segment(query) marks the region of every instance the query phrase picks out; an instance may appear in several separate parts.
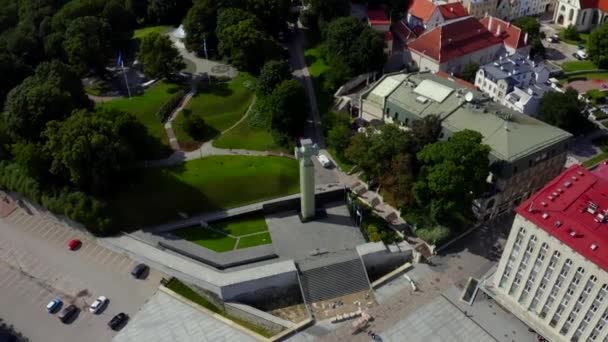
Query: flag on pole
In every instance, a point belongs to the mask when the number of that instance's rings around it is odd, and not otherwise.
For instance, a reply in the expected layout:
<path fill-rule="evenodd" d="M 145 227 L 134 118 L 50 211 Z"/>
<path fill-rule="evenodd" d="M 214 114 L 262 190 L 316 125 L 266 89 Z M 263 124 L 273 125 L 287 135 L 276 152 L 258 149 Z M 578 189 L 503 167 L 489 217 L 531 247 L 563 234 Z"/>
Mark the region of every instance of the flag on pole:
<path fill-rule="evenodd" d="M 207 59 L 208 59 L 207 47 L 206 40 L 205 38 L 203 41 L 203 47 L 206 60 Z"/>
<path fill-rule="evenodd" d="M 123 60 L 122 55 L 120 52 L 117 59 L 117 65 L 121 67 L 124 67 L 124 63 Z"/>

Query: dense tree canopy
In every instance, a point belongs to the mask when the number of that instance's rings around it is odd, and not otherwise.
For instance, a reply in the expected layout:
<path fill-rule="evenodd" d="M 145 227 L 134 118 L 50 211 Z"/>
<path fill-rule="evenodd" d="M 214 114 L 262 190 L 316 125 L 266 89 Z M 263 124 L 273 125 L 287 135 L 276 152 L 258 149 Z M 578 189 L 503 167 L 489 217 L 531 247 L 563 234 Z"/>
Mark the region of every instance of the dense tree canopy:
<path fill-rule="evenodd" d="M 252 14 L 246 11 L 239 8 L 223 8 L 218 11 L 218 15 L 216 29 L 216 34 L 219 38 L 225 29 L 229 27 L 237 24 L 242 21 L 248 20 L 253 22 L 253 27 L 257 30 L 262 30 L 263 26 L 259 19 Z"/>
<path fill-rule="evenodd" d="M 74 109 L 91 107 L 91 103 L 84 92 L 80 79 L 72 72 L 70 67 L 57 61 L 39 64 L 34 75 L 27 78 L 10 92 L 6 100 L 3 116 L 7 129 L 16 138 L 34 141 L 40 140 L 40 133 L 48 122 L 52 120 L 60 120 L 68 116 Z"/>
<path fill-rule="evenodd" d="M 592 31 L 589 35 L 587 46 L 587 50 L 589 57 L 598 67 L 603 68 L 608 67 L 608 23 L 606 23 Z"/>
<path fill-rule="evenodd" d="M 9 91 L 23 81 L 31 72 L 28 66 L 25 65 L 12 55 L 7 52 L 0 52 L 0 75 L 2 75 L 2 82 L 0 82 L 0 108 L 2 108 L 6 97 Z"/>
<path fill-rule="evenodd" d="M 449 218 L 453 212 L 465 213 L 470 210 L 473 199 L 479 196 L 484 189 L 486 179 L 489 173 L 489 162 L 488 155 L 490 151 L 489 146 L 481 144 L 483 137 L 480 133 L 469 130 L 465 130 L 455 133 L 449 140 L 441 141 L 426 146 L 416 155 L 422 166 L 419 177 L 413 188 L 414 194 L 417 201 L 422 207 L 429 207 L 431 216 L 435 222 L 440 223 Z"/>
<path fill-rule="evenodd" d="M 178 24 L 192 5 L 192 0 L 147 0 L 148 4 L 147 9 L 147 13 L 149 21 L 158 24 Z"/>
<path fill-rule="evenodd" d="M 466 64 L 460 76 L 462 79 L 468 82 L 473 83 L 475 82 L 475 78 L 478 70 L 479 70 L 479 64 L 475 63 L 470 63 Z"/>
<path fill-rule="evenodd" d="M 77 18 L 71 22 L 66 31 L 63 46 L 70 63 L 77 73 L 84 76 L 92 67 L 98 71 L 104 70 L 110 56 L 115 55 L 111 48 L 111 39 L 112 31 L 109 25 L 105 20 L 90 16 L 86 16 Z"/>
<path fill-rule="evenodd" d="M 271 128 L 277 131 L 294 135 L 302 131 L 305 125 L 309 108 L 305 90 L 299 82 L 295 80 L 285 80 L 276 87 L 270 96 L 273 109 L 271 120 Z"/>
<path fill-rule="evenodd" d="M 536 18 L 528 16 L 524 16 L 516 19 L 511 23 L 524 31 L 524 32 L 529 34 L 529 38 L 536 37 L 540 36 L 540 22 Z"/>
<path fill-rule="evenodd" d="M 172 78 L 176 73 L 185 68 L 185 64 L 182 57 L 171 41 L 168 36 L 155 33 L 151 33 L 144 37 L 141 43 L 137 58 L 143 65 L 144 73 L 150 77 L 155 78 Z"/>
<path fill-rule="evenodd" d="M 247 19 L 223 29 L 218 36 L 222 53 L 228 56 L 231 63 L 236 67 L 240 69 L 257 73 L 266 61 L 278 58 L 280 54 L 280 48 L 274 39 L 262 31 L 258 30 L 258 24 L 255 20 Z"/>
<path fill-rule="evenodd" d="M 548 123 L 563 129 L 573 134 L 580 134 L 588 131 L 591 127 L 590 123 L 583 112 L 585 108 L 585 103 L 578 99 L 578 92 L 572 88 L 568 88 L 564 93 L 558 92 L 546 92 L 543 96 L 539 109 L 539 118 Z"/>
<path fill-rule="evenodd" d="M 187 49 L 191 51 L 201 51 L 204 39 L 208 44 L 215 39 L 215 34 L 217 14 L 216 0 L 197 0 L 189 10 L 183 23 L 186 34 L 185 44 Z"/>
<path fill-rule="evenodd" d="M 265 63 L 260 72 L 258 79 L 258 89 L 261 94 L 266 95 L 272 93 L 276 86 L 282 82 L 282 81 L 290 79 L 292 75 L 291 74 L 289 68 L 289 62 L 282 60 L 273 60 Z"/>
<path fill-rule="evenodd" d="M 307 0 L 306 3 L 310 6 L 309 9 L 312 14 L 322 20 L 329 22 L 336 18 L 341 17 L 345 17 L 350 15 L 350 0 Z"/>

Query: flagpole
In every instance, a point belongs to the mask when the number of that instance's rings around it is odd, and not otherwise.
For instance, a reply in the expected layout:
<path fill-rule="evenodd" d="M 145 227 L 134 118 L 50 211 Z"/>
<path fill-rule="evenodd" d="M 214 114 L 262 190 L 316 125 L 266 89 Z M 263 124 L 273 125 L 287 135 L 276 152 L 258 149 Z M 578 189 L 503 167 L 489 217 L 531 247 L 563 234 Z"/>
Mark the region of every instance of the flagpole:
<path fill-rule="evenodd" d="M 128 91 L 128 95 L 129 99 L 131 98 L 131 94 L 129 85 L 125 69 L 124 64 L 120 67 L 122 67 L 123 74 L 125 79 L 126 86 Z"/>
<path fill-rule="evenodd" d="M 204 38 L 203 45 L 205 55 L 205 59 L 206 59 L 208 63 L 209 61 L 207 49 L 206 38 Z M 211 82 L 210 75 L 208 71 L 207 73 L 208 79 L 208 83 L 210 86 Z"/>

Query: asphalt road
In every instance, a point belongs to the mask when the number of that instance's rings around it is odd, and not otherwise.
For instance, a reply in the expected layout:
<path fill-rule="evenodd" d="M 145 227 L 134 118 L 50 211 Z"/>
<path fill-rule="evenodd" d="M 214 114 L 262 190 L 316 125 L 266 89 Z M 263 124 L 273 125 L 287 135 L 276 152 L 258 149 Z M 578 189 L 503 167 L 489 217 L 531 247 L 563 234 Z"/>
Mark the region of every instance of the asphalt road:
<path fill-rule="evenodd" d="M 28 215 L 20 208 L 8 218 L 0 221 L 0 316 L 9 324 L 13 324 L 15 328 L 33 341 L 109 341 L 115 333 L 107 327 L 107 322 L 117 313 L 124 312 L 133 317 L 148 298 L 156 292 L 163 274 L 152 270 L 146 280 L 134 280 L 129 273 L 135 262 L 124 256 L 101 247 L 92 239 L 63 225 L 41 217 Z M 57 294 L 64 300 L 64 307 L 72 303 L 81 308 L 81 312 L 71 324 L 64 324 L 59 321 L 56 314 L 48 314 L 45 309 L 46 304 Z M 103 312 L 96 316 L 89 312 L 86 307 L 102 294 L 111 300 Z M 83 241 L 83 247 L 76 251 L 69 251 L 66 246 L 68 240 L 77 237 Z"/>

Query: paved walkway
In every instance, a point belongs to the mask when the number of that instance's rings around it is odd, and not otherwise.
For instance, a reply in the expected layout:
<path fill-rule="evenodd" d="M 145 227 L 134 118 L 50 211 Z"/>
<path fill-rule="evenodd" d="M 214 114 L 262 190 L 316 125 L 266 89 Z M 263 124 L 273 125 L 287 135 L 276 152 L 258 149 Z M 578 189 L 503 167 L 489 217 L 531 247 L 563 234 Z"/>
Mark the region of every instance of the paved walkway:
<path fill-rule="evenodd" d="M 172 126 L 172 122 L 176 117 L 178 113 L 182 111 L 195 94 L 196 92 L 195 86 L 193 83 L 192 87 L 193 89 L 182 98 L 178 107 L 174 109 L 164 126 L 167 136 L 168 136 L 171 148 L 175 151 L 181 151 L 181 149 L 175 134 Z"/>

